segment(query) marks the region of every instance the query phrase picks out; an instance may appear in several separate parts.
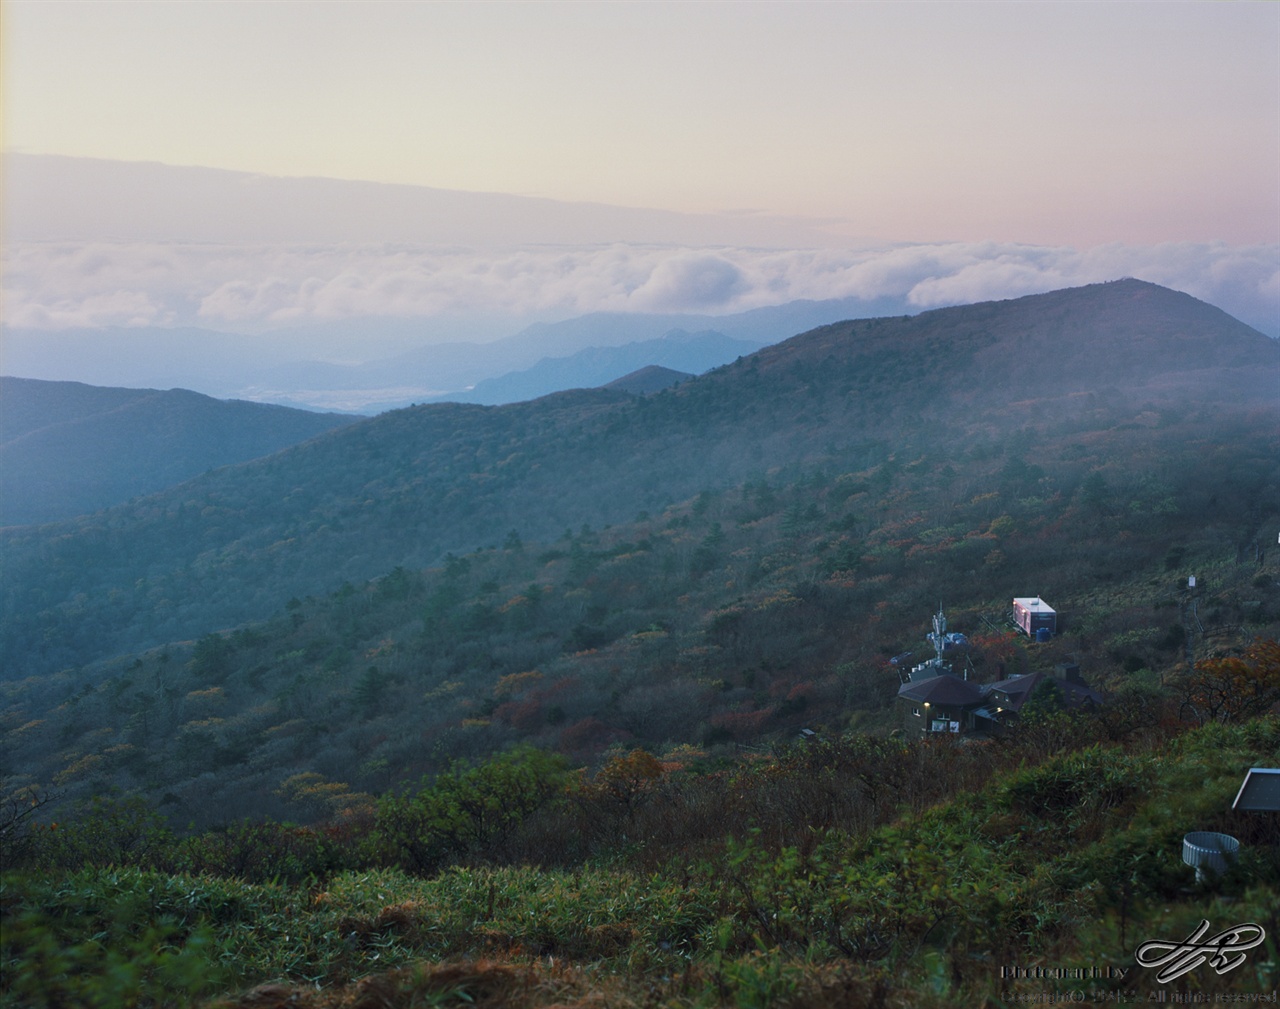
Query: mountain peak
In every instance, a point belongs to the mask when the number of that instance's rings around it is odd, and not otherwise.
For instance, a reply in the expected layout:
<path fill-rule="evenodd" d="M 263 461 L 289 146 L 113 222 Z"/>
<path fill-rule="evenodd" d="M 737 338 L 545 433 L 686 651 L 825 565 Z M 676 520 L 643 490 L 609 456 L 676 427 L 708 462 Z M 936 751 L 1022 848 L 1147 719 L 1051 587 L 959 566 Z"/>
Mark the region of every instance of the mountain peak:
<path fill-rule="evenodd" d="M 907 356 L 903 379 L 911 384 L 920 374 L 946 368 L 956 383 L 974 380 L 988 397 L 1009 393 L 1013 398 L 1105 388 L 1133 388 L 1174 383 L 1204 386 L 1207 372 L 1240 369 L 1234 394 L 1274 399 L 1280 344 L 1217 308 L 1191 296 L 1144 281 L 1130 278 L 1004 300 L 930 310 L 916 316 L 850 321 L 819 328 L 758 352 L 758 369 L 836 358 L 875 366 L 889 354 Z"/>
<path fill-rule="evenodd" d="M 657 365 L 648 365 L 606 384 L 602 388 L 610 390 L 627 392 L 637 395 L 646 395 L 666 389 L 695 376 L 690 373 L 683 372 Z"/>

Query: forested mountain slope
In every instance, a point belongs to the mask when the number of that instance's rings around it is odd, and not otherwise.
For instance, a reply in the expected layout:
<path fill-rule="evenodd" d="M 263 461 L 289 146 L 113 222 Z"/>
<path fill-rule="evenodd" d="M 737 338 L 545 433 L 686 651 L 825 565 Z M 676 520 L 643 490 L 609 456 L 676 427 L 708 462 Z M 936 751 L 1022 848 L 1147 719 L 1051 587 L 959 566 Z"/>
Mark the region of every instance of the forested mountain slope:
<path fill-rule="evenodd" d="M 4 532 L 3 648 L 8 676 L 27 675 L 228 626 L 271 612 L 285 599 L 376 576 L 397 565 L 423 568 L 445 555 L 501 542 L 512 529 L 524 538 L 548 538 L 580 525 L 618 523 L 705 491 L 765 478 L 788 480 L 807 470 L 857 471 L 930 453 L 979 455 L 996 441 L 1023 466 L 1035 465 L 1037 442 L 1116 423 L 1116 410 L 1149 432 L 1174 423 L 1211 443 L 1240 411 L 1274 411 L 1280 345 L 1191 297 L 1137 281 L 1123 281 L 1009 301 L 823 327 L 647 398 L 602 390 L 571 392 L 498 408 L 442 404 L 394 411 L 260 460 L 205 475 L 178 488 L 61 526 Z M 1071 471 L 1076 481 L 1088 474 L 1083 463 Z"/>
<path fill-rule="evenodd" d="M 124 502 L 130 498 L 159 491 L 210 469 L 261 457 L 351 422 L 352 418 L 240 401 L 222 401 L 182 389 L 167 390 L 104 388 L 73 382 L 49 382 L 5 376 L 0 380 L 0 525 L 55 522 Z"/>

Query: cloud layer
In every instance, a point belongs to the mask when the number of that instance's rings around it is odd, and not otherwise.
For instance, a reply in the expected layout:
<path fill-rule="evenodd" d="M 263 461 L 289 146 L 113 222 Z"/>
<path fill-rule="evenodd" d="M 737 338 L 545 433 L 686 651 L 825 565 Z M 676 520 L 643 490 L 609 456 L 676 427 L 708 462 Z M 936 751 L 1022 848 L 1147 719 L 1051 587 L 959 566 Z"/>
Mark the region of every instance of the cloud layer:
<path fill-rule="evenodd" d="M 38 329 L 196 325 L 241 332 L 262 332 L 299 325 L 377 318 L 422 319 L 441 316 L 506 315 L 514 320 L 566 318 L 595 311 L 728 313 L 800 299 L 899 298 L 919 309 L 1011 297 L 1131 276 L 1181 290 L 1211 303 L 1273 335 L 1280 335 L 1280 246 L 1173 243 L 1152 246 L 1106 245 L 1084 250 L 987 242 L 903 245 L 859 250 L 766 250 L 747 248 L 680 248 L 624 244 L 477 251 L 406 244 L 244 245 L 133 241 L 129 242 L 11 242 L 4 251 L 4 315 L 7 326 Z"/>

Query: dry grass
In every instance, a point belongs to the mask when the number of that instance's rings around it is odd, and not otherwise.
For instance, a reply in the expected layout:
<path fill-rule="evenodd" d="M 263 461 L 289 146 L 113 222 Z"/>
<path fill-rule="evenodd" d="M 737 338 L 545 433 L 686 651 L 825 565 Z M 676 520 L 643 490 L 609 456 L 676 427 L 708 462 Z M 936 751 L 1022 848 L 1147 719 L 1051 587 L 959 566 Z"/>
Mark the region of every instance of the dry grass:
<path fill-rule="evenodd" d="M 872 970 L 869 975 L 852 970 L 846 965 L 811 965 L 789 985 L 746 993 L 740 977 L 731 982 L 707 966 L 690 965 L 682 975 L 657 977 L 603 975 L 547 958 L 542 961 L 520 963 L 486 959 L 419 965 L 373 975 L 340 987 L 319 990 L 276 983 L 261 985 L 237 996 L 210 1004 L 205 1009 L 463 1009 L 695 1009 L 767 1004 L 782 1009 L 905 1009 L 918 1003 L 919 993 L 895 992 L 890 979 Z"/>
<path fill-rule="evenodd" d="M 436 964 L 427 963 L 366 977 L 347 985 L 322 991 L 282 984 L 261 985 L 236 997 L 211 1004 L 208 1009 L 425 1009 L 429 1007 L 475 1007 L 483 1009 L 632 1009 L 641 1004 L 624 994 L 619 983 L 591 975 L 579 969 L 556 963 L 519 964 L 484 959 Z"/>

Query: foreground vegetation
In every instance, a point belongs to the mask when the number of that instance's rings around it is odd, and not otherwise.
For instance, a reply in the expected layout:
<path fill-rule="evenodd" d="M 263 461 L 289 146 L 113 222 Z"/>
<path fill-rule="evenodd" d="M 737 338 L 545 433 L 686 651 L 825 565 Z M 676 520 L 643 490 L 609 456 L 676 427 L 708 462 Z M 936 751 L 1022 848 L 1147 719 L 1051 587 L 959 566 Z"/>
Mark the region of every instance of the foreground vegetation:
<path fill-rule="evenodd" d="M 306 828 L 262 825 L 177 837 L 144 808 L 105 806 L 72 823 L 35 825 L 10 852 L 3 887 L 4 1005 L 184 1005 L 203 998 L 231 1005 L 760 1006 L 1008 1004 L 1019 993 L 1077 989 L 1079 981 L 1002 981 L 1001 966 L 1061 965 L 1133 968 L 1133 951 L 1144 939 L 1184 937 L 1200 921 L 1261 923 L 1269 938 L 1240 969 L 1221 976 L 1205 968 L 1162 987 L 1148 977 L 1089 981 L 1099 991 L 1271 992 L 1280 962 L 1280 837 L 1274 819 L 1229 810 L 1245 769 L 1280 757 L 1280 721 L 1275 716 L 1181 730 L 1171 721 L 1111 743 L 1097 718 L 1059 714 L 1032 715 L 1015 739 L 967 744 L 948 739 L 911 744 L 854 737 L 798 747 L 721 770 L 665 767 L 641 751 L 617 758 L 594 776 L 572 775 L 551 755 L 519 751 L 436 780 L 411 795 L 385 798 L 369 821 Z M 1200 885 L 1180 859 L 1183 832 L 1219 830 L 1241 838 L 1242 856 L 1226 878 Z"/>

